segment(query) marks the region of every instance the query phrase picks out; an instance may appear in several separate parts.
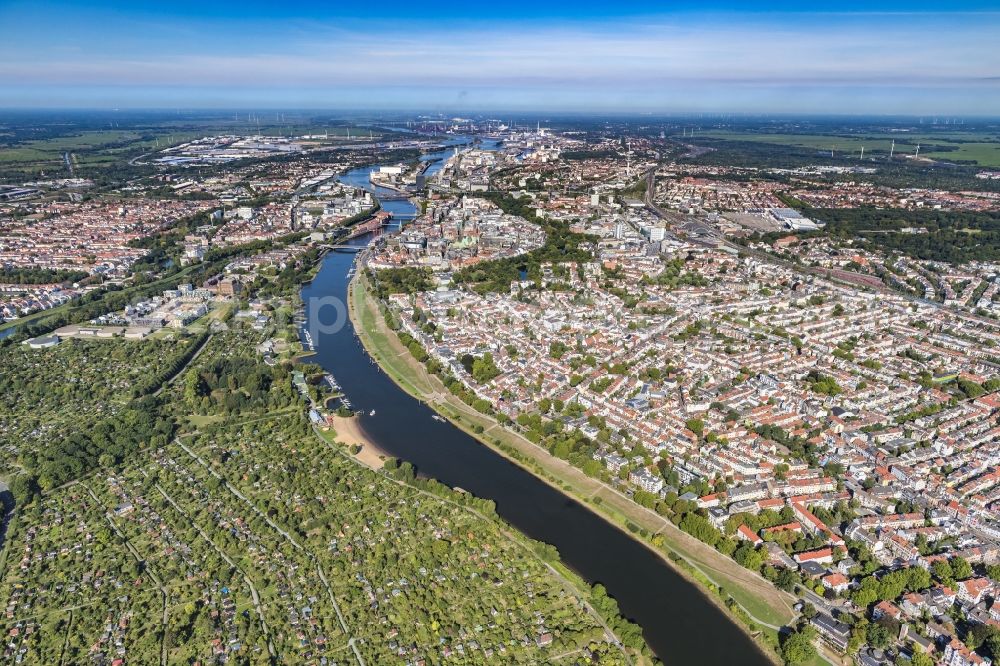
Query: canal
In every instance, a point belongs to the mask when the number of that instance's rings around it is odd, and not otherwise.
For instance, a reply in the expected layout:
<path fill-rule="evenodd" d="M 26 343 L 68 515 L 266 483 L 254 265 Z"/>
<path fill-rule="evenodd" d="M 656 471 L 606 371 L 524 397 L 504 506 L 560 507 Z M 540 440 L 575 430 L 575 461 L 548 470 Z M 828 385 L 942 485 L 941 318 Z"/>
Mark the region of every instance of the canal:
<path fill-rule="evenodd" d="M 360 415 L 363 428 L 369 438 L 388 454 L 413 463 L 420 473 L 494 501 L 498 515 L 524 534 L 555 546 L 566 564 L 590 583 L 601 583 L 618 602 L 623 614 L 639 624 L 649 645 L 666 664 L 730 665 L 763 666 L 770 663 L 748 636 L 696 586 L 683 578 L 654 553 L 577 501 L 566 496 L 449 423 L 436 421 L 430 408 L 403 391 L 371 361 L 348 322 L 339 332 L 318 335 L 313 360 L 333 374 Z M 329 252 L 315 279 L 301 290 L 307 317 L 311 317 L 310 298 L 337 296 L 346 303 L 349 277 L 355 254 Z M 368 188 L 368 169 L 351 170 L 341 180 Z M 392 212 L 413 217 L 413 206 L 405 201 L 388 201 L 385 207 Z M 322 309 L 321 320 L 334 317 L 333 307 Z"/>

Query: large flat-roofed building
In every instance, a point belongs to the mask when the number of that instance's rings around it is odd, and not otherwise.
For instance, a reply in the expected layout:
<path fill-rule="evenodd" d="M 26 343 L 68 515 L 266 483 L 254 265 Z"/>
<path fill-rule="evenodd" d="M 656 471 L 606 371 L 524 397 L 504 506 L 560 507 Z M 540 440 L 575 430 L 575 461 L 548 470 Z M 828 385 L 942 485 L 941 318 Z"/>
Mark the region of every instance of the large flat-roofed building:
<path fill-rule="evenodd" d="M 44 335 L 46 336 L 41 336 L 27 340 L 25 344 L 32 349 L 43 349 L 53 347 L 59 344 L 60 338 L 56 335 Z"/>
<path fill-rule="evenodd" d="M 795 209 L 789 208 L 773 208 L 769 211 L 772 217 L 787 228 L 793 230 L 802 230 L 806 231 L 819 229 L 820 227 L 817 223 L 810 219 L 805 217 Z"/>
<path fill-rule="evenodd" d="M 224 278 L 218 282 L 217 293 L 221 296 L 236 296 L 243 292 L 243 286 L 241 282 L 234 278 Z"/>

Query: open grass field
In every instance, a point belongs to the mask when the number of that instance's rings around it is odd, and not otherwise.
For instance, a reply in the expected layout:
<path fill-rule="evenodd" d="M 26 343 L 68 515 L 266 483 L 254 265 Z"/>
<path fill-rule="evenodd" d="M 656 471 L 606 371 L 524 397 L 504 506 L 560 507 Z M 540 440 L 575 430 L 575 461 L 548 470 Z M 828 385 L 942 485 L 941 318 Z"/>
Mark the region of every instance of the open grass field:
<path fill-rule="evenodd" d="M 945 161 L 968 161 L 975 162 L 981 166 L 994 167 L 1000 166 L 1000 141 L 984 143 L 969 143 L 953 144 L 956 150 L 928 152 L 925 156 Z"/>
<path fill-rule="evenodd" d="M 73 176 L 92 178 L 114 173 L 116 177 L 135 172 L 146 174 L 148 162 L 134 161 L 139 157 L 199 138 L 216 135 L 304 137 L 305 146 L 313 148 L 341 144 L 346 140 L 377 140 L 393 134 L 392 130 L 336 116 L 306 114 L 299 112 L 242 112 L 234 114 L 215 112 L 154 113 L 105 110 L 70 114 L 31 114 L 15 112 L 0 112 L 0 180 L 16 182 L 28 177 L 67 177 L 72 167 Z"/>
<path fill-rule="evenodd" d="M 771 134 L 728 131 L 707 131 L 697 133 L 694 138 L 708 138 L 732 141 L 745 141 L 775 145 L 792 146 L 815 149 L 819 151 L 828 151 L 833 149 L 837 152 L 859 152 L 863 145 L 866 151 L 889 151 L 892 139 L 868 137 L 852 137 L 816 134 Z M 897 140 L 897 148 L 903 145 L 902 140 Z"/>
<path fill-rule="evenodd" d="M 129 156 L 153 149 L 158 145 L 164 147 L 200 137 L 203 133 L 190 131 L 170 133 L 147 131 L 115 130 L 85 130 L 77 134 L 28 141 L 11 146 L 0 145 L 0 168 L 29 172 L 65 170 L 64 154 L 69 152 L 73 167 L 106 167 L 125 159 Z"/>
<path fill-rule="evenodd" d="M 767 133 L 713 130 L 696 133 L 695 137 L 748 142 L 813 149 L 824 153 L 833 150 L 835 154 L 853 153 L 859 155 L 863 145 L 866 153 L 888 153 L 894 140 L 896 155 L 913 154 L 918 143 L 928 149 L 921 151 L 920 156 L 947 161 L 973 162 L 984 167 L 1000 167 L 1000 136 L 995 132 L 981 131 L 936 133 L 932 132 L 866 133 L 860 132 L 856 135 L 828 134 Z"/>

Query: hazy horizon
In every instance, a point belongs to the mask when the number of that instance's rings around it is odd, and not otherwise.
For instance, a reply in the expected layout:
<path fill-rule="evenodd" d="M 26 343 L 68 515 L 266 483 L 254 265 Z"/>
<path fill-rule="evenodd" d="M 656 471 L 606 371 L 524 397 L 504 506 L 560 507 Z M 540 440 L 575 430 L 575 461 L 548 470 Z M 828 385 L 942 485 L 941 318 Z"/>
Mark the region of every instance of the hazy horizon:
<path fill-rule="evenodd" d="M 543 7 L 508 5 L 486 9 L 446 3 L 418 7 L 390 2 L 364 6 L 275 6 L 265 3 L 217 3 L 209 7 L 186 1 L 163 6 L 139 3 L 118 10 L 107 0 L 82 6 L 72 2 L 10 2 L 0 9 L 6 40 L 0 47 L 0 108 L 177 108 L 199 109 L 272 108 L 454 112 L 673 114 L 696 113 L 1000 116 L 1000 49 L 995 48 L 1000 16 L 987 2 L 819 3 L 810 11 L 795 10 L 790 3 L 700 3 L 697 10 L 631 4 L 626 8 L 558 2 Z"/>

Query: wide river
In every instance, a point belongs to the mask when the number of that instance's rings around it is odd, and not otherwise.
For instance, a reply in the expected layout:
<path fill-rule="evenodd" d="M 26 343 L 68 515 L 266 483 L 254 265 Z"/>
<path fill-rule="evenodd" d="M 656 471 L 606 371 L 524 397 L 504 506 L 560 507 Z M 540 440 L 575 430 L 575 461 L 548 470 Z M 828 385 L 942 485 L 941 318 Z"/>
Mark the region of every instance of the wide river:
<path fill-rule="evenodd" d="M 618 601 L 623 614 L 640 625 L 651 648 L 667 665 L 729 665 L 763 666 L 770 663 L 749 637 L 693 584 L 684 579 L 655 554 L 584 505 L 568 497 L 457 428 L 433 419 L 434 411 L 399 388 L 366 354 L 349 321 L 339 332 L 319 335 L 314 360 L 334 375 L 355 408 L 361 412 L 363 430 L 375 444 L 389 454 L 413 463 L 420 473 L 495 501 L 497 513 L 514 527 L 533 538 L 556 546 L 564 562 L 587 581 L 603 584 Z M 335 296 L 345 300 L 354 254 L 329 252 L 316 278 L 302 289 L 307 318 L 311 316 L 310 298 Z M 387 201 L 384 208 L 400 216 L 412 216 L 415 208 L 407 201 Z M 367 168 L 351 171 L 341 180 L 370 189 Z M 333 307 L 322 308 L 322 319 L 334 319 Z"/>

